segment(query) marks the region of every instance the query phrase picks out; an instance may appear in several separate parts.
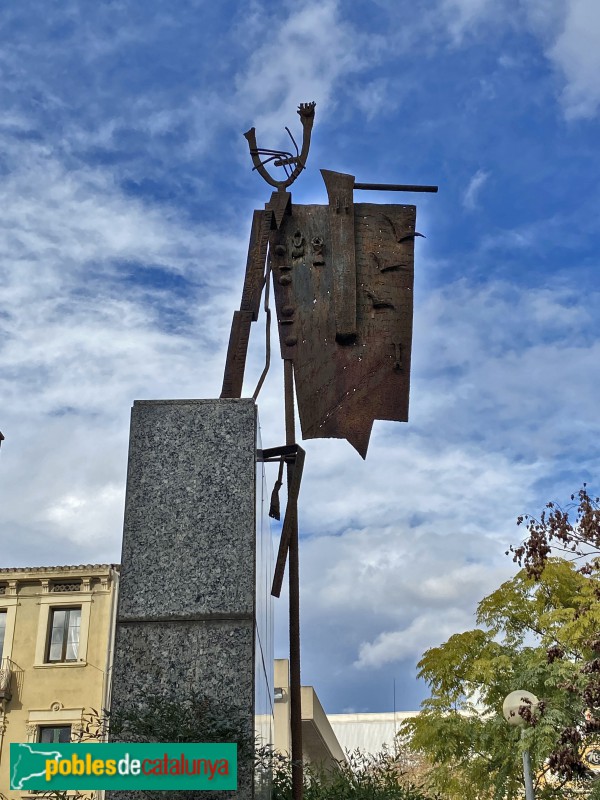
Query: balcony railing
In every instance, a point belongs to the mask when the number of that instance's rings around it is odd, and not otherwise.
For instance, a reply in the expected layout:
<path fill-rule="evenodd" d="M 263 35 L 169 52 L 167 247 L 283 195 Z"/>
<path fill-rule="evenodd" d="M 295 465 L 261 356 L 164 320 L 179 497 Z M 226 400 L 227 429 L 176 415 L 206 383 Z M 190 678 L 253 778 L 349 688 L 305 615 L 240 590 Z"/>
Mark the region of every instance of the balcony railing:
<path fill-rule="evenodd" d="M 9 658 L 0 659 L 0 700 L 3 700 L 7 701 L 11 699 L 11 680 L 14 670 L 13 662 Z"/>

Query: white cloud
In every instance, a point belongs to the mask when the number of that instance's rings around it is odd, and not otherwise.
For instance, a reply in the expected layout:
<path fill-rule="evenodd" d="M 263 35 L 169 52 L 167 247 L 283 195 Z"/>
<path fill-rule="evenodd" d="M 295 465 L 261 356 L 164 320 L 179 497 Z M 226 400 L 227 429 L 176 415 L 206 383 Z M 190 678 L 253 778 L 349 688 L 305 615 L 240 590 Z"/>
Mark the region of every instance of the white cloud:
<path fill-rule="evenodd" d="M 550 41 L 563 26 L 568 10 L 569 5 L 573 0 L 521 0 L 521 6 L 525 14 L 527 25 L 533 29 L 543 40 Z"/>
<path fill-rule="evenodd" d="M 2 180 L 0 196 L 4 211 L 0 229 L 0 275 L 3 287 L 0 327 L 2 430 L 6 437 L 2 451 L 3 525 L 7 531 L 24 527 L 56 543 L 55 561 L 88 560 L 118 561 L 123 509 L 129 406 L 136 397 L 217 396 L 231 311 L 239 300 L 239 285 L 231 278 L 242 272 L 245 255 L 244 234 L 233 236 L 222 223 L 219 229 L 202 224 L 190 226 L 168 206 L 149 203 L 123 193 L 106 170 L 90 168 L 67 169 L 48 147 L 8 140 L 11 170 Z M 3 550 L 3 563 L 23 562 L 22 547 L 27 539 L 12 551 Z M 184 294 L 169 285 L 170 275 L 183 282 Z M 25 559 L 30 563 L 46 552 L 40 548 Z M 164 277 L 165 286 L 153 282 L 152 270 Z"/>
<path fill-rule="evenodd" d="M 290 144 L 283 129 L 299 102 L 317 101 L 318 114 L 336 114 L 336 89 L 352 75 L 377 59 L 382 45 L 381 37 L 355 29 L 343 18 L 338 0 L 310 1 L 291 5 L 289 14 L 276 16 L 268 21 L 269 34 L 265 37 L 265 27 L 256 28 L 260 43 L 248 60 L 243 73 L 238 75 L 236 86 L 237 103 L 257 130 L 258 146 L 269 147 Z M 273 137 L 279 137 L 274 144 Z"/>
<path fill-rule="evenodd" d="M 29 261 L 35 261 L 44 275 L 56 272 L 57 277 L 68 280 L 74 271 L 82 273 L 89 269 L 88 262 L 107 264 L 113 260 L 134 260 L 145 265 L 160 265 L 172 270 L 183 271 L 190 267 L 199 243 L 198 237 L 175 218 L 165 218 L 165 209 L 155 208 L 123 193 L 115 184 L 109 172 L 94 168 L 68 169 L 46 146 L 20 145 L 11 152 L 13 168 L 0 187 L 0 197 L 6 209 L 0 230 L 0 252 L 22 268 Z"/>
<path fill-rule="evenodd" d="M 463 196 L 463 206 L 468 210 L 474 210 L 476 207 L 479 194 L 489 177 L 489 172 L 479 169 L 471 178 Z"/>
<path fill-rule="evenodd" d="M 600 74 L 600 4 L 594 0 L 570 0 L 566 6 L 567 10 L 563 28 L 547 51 L 550 59 L 564 74 L 566 82 L 561 98 L 567 120 L 596 117 L 600 103 L 600 82 L 598 78 Z"/>
<path fill-rule="evenodd" d="M 499 11 L 497 0 L 441 0 L 440 10 L 451 37 L 455 43 L 460 43 L 466 33 L 478 25 L 479 21 L 487 21 L 496 16 L 495 12 Z"/>
<path fill-rule="evenodd" d="M 443 30 L 455 46 L 471 45 L 476 37 L 486 37 L 500 29 L 526 27 L 538 38 L 547 58 L 560 74 L 563 84 L 559 96 L 565 117 L 572 120 L 596 117 L 600 103 L 600 83 L 597 78 L 600 71 L 600 5 L 594 0 L 521 0 L 517 3 L 499 2 L 495 0 L 441 0 L 431 17 Z M 503 56 L 504 64 L 515 56 L 508 53 Z"/>
<path fill-rule="evenodd" d="M 408 658 L 417 660 L 423 652 L 433 646 L 440 644 L 452 635 L 474 627 L 472 615 L 455 608 L 451 608 L 444 613 L 426 613 L 412 620 L 407 627 L 401 630 L 381 633 L 371 642 L 365 642 L 361 644 L 358 658 L 354 665 L 361 669 L 378 668 L 387 663 L 401 661 Z"/>
<path fill-rule="evenodd" d="M 367 120 L 379 119 L 387 113 L 391 108 L 395 109 L 400 98 L 407 93 L 406 83 L 392 81 L 389 77 L 373 79 L 367 83 L 356 86 L 353 92 L 354 101 L 357 107 L 361 109 Z"/>

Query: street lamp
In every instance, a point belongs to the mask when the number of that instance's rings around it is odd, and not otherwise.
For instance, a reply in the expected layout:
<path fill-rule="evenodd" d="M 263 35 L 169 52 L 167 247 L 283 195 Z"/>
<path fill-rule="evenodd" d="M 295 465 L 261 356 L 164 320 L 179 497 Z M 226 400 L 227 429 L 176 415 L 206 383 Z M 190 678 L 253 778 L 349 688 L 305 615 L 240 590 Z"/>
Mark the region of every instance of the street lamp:
<path fill-rule="evenodd" d="M 502 710 L 505 718 L 509 724 L 521 727 L 521 737 L 523 737 L 526 720 L 518 713 L 521 706 L 529 706 L 533 712 L 537 707 L 539 702 L 537 697 L 530 692 L 523 690 L 518 690 L 510 693 L 504 700 Z M 529 751 L 526 749 L 523 750 L 523 766 L 526 800 L 534 800 L 534 794 Z"/>

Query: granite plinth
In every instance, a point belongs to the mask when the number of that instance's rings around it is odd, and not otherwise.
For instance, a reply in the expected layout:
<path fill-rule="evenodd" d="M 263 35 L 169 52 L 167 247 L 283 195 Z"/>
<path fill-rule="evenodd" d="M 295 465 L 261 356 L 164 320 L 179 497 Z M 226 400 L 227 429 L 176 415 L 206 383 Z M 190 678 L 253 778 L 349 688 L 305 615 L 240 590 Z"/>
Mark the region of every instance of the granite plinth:
<path fill-rule="evenodd" d="M 252 400 L 151 401 L 135 402 L 132 413 L 122 563 L 123 582 L 119 610 L 120 617 L 200 613 L 253 612 L 254 594 L 256 407 Z"/>
<path fill-rule="evenodd" d="M 132 411 L 120 592 L 113 672 L 112 709 L 117 715 L 121 708 L 142 707 L 148 695 L 164 697 L 169 703 L 185 702 L 196 691 L 220 707 L 229 710 L 239 722 L 241 737 L 252 739 L 254 731 L 255 582 L 256 500 L 256 406 L 251 399 L 226 399 L 222 400 L 136 401 Z M 239 763 L 238 792 L 218 792 L 220 800 L 232 797 L 249 800 L 253 794 L 251 764 Z M 132 800 L 142 795 L 132 792 L 115 792 L 115 800 Z M 198 799 L 207 800 L 207 792 L 198 792 Z"/>

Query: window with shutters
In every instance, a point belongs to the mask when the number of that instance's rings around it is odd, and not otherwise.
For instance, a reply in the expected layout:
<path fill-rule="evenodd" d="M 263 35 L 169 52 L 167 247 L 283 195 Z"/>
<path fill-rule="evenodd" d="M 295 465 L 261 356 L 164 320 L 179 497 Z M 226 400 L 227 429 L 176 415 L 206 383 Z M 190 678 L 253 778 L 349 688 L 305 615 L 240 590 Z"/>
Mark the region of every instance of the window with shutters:
<path fill-rule="evenodd" d="M 74 607 L 70 608 L 58 607 L 50 610 L 48 636 L 45 662 L 52 663 L 73 662 L 78 660 L 79 654 L 81 619 L 81 607 Z"/>

